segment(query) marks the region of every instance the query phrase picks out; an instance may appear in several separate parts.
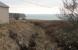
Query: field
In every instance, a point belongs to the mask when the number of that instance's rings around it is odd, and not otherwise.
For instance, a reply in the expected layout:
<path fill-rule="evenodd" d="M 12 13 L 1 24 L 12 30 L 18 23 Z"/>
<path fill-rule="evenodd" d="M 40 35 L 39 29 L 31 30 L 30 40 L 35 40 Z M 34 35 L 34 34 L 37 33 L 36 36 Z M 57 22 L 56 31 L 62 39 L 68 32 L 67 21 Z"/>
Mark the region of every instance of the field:
<path fill-rule="evenodd" d="M 32 20 L 29 20 L 25 21 L 15 21 L 8 24 L 4 24 L 2 25 L 1 23 L 0 32 L 0 49 L 3 50 L 51 50 L 52 49 L 61 50 L 61 47 L 58 47 L 56 42 L 54 41 L 56 40 L 54 35 L 55 31 L 61 28 L 64 28 L 68 26 L 69 27 L 70 26 L 69 23 L 62 21 L 39 21 L 35 20 L 37 21 Z"/>

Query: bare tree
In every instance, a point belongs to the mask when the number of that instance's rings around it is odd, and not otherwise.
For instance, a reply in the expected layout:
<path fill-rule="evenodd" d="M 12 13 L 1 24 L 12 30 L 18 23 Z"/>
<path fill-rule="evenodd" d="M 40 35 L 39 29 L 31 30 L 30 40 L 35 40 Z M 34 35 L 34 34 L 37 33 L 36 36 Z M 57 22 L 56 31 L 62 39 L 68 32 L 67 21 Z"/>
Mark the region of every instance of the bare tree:
<path fill-rule="evenodd" d="M 63 48 L 63 50 L 78 50 L 78 2 L 77 4 L 78 1 L 76 0 L 63 0 L 63 9 L 62 7 L 61 11 L 63 15 L 62 14 L 62 19 L 63 19 L 67 21 L 71 23 L 69 24 L 73 24 L 73 28 L 71 25 L 70 27 L 68 26 L 64 28 L 59 28 L 59 30 L 56 30 L 55 34 L 54 32 L 56 39 L 57 43 L 58 41 L 58 46 L 64 47 Z"/>
<path fill-rule="evenodd" d="M 62 15 L 62 19 L 66 20 L 74 24 L 77 23 L 78 23 L 78 5 L 77 0 L 63 0 L 63 8 L 61 9 Z"/>

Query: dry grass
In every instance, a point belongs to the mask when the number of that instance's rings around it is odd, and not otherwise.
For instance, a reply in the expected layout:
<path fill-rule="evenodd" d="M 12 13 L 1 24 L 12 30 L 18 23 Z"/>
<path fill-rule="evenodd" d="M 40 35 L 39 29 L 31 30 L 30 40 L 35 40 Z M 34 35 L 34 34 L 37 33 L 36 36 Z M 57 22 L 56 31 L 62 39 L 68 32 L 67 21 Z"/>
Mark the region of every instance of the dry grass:
<path fill-rule="evenodd" d="M 2 25 L 0 28 L 0 49 L 3 50 L 19 50 L 20 48 L 16 42 L 18 39 L 18 42 L 21 42 L 21 45 L 24 44 L 28 47 L 29 46 L 29 42 L 32 37 L 30 36 L 37 34 L 36 39 L 34 40 L 36 44 L 35 48 L 37 49 L 35 50 L 50 50 L 52 48 L 58 48 L 56 46 L 57 44 L 53 42 L 53 43 L 49 40 L 52 38 L 48 39 L 50 38 L 46 36 L 45 30 L 38 26 L 37 26 L 34 24 L 27 21 L 16 21 L 12 22 L 8 24 Z M 17 34 L 17 38 L 16 36 L 15 39 L 12 39 L 9 35 L 9 31 L 7 30 L 11 30 L 12 32 Z"/>
<path fill-rule="evenodd" d="M 9 39 L 8 28 L 8 24 L 2 24 L 0 28 L 0 50 L 18 50 L 19 48 L 14 41 L 10 38 Z"/>

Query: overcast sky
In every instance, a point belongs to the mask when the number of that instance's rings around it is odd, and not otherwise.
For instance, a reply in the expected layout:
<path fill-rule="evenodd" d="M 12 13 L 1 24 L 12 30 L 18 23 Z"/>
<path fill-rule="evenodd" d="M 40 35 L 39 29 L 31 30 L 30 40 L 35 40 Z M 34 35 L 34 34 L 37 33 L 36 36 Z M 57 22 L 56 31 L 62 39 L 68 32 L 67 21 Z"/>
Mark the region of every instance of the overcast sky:
<path fill-rule="evenodd" d="M 56 14 L 60 13 L 59 10 L 61 6 L 61 0 L 0 0 L 1 1 L 10 6 L 9 12 L 21 13 L 30 14 Z"/>

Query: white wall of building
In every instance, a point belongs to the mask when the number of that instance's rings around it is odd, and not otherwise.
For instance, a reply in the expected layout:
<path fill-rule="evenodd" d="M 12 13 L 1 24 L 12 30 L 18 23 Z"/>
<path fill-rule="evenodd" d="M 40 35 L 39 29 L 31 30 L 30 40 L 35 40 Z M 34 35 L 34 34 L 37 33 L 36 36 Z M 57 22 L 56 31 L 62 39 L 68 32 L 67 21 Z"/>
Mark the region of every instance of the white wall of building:
<path fill-rule="evenodd" d="M 9 8 L 5 7 L 0 7 L 0 24 L 3 23 L 9 23 Z"/>

